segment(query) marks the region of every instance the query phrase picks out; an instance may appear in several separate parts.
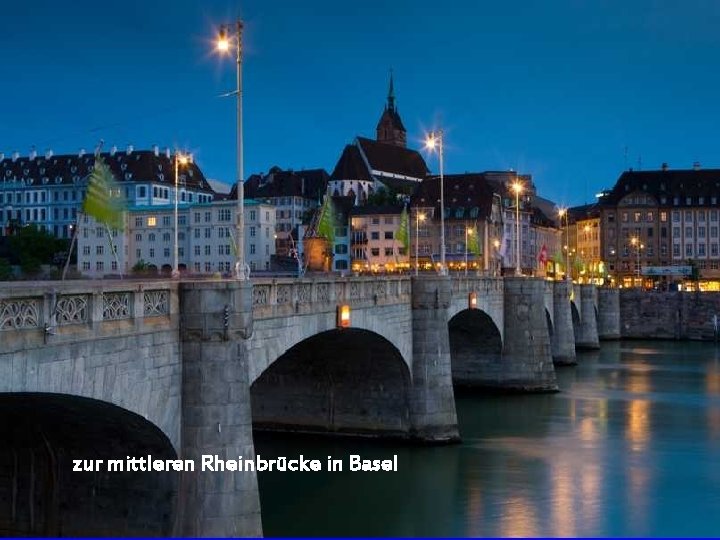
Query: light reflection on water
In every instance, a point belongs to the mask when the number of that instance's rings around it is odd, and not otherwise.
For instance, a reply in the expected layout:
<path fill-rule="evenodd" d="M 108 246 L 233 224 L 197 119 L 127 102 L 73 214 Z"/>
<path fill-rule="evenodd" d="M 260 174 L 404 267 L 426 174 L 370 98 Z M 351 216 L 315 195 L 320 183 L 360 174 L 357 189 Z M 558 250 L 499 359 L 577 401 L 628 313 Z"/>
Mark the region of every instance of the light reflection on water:
<path fill-rule="evenodd" d="M 714 344 L 658 342 L 646 343 L 605 343 L 600 353 L 579 356 L 580 366 L 558 371 L 561 394 L 532 396 L 470 396 L 456 399 L 463 443 L 455 446 L 419 448 L 368 441 L 256 436 L 257 450 L 264 455 L 336 456 L 357 453 L 379 458 L 397 453 L 401 470 L 397 474 L 367 473 L 292 475 L 277 473 L 259 475 L 265 535 L 516 536 L 618 536 L 622 535 L 677 536 L 717 536 L 720 532 L 720 458 L 720 360 Z"/>

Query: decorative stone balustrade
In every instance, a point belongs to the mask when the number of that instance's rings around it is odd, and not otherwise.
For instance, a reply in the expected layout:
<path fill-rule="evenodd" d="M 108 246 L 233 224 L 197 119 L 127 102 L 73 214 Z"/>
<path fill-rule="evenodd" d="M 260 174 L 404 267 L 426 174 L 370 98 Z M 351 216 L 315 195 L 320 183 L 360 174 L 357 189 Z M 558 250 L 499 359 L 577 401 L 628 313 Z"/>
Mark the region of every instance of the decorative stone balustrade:
<path fill-rule="evenodd" d="M 479 294 L 484 294 L 503 292 L 503 279 L 490 277 L 474 276 L 469 276 L 465 277 L 452 278 L 452 292 L 455 294 L 475 292 Z"/>
<path fill-rule="evenodd" d="M 288 278 L 267 280 L 253 279 L 253 317 L 259 319 L 298 313 L 313 313 L 335 310 L 338 304 L 349 304 L 354 307 L 408 303 L 410 298 L 411 286 L 410 279 L 406 277 L 354 278 L 328 278 L 298 279 Z"/>

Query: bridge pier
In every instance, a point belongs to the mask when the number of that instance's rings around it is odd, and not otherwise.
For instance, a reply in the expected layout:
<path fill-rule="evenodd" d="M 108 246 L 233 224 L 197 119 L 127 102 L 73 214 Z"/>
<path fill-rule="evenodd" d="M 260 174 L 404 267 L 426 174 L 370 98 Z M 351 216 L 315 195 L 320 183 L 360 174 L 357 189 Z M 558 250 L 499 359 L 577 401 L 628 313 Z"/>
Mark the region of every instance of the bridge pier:
<path fill-rule="evenodd" d="M 602 287 L 597 289 L 598 299 L 598 336 L 600 340 L 615 340 L 620 339 L 620 300 L 619 289 Z"/>
<path fill-rule="evenodd" d="M 459 440 L 459 436 L 453 388 L 448 327 L 448 310 L 452 297 L 451 281 L 449 277 L 430 276 L 412 278 L 412 385 L 410 391 L 411 436 L 424 441 L 447 442 Z"/>
<path fill-rule="evenodd" d="M 504 339 L 501 371 L 499 375 L 498 387 L 510 390 L 535 391 L 558 391 L 551 351 L 551 346 L 544 306 L 545 281 L 539 278 L 507 277 L 504 283 Z"/>
<path fill-rule="evenodd" d="M 176 534 L 186 536 L 262 536 L 257 478 L 254 472 L 199 472 L 202 455 L 217 455 L 222 459 L 254 458 L 249 382 L 247 340 L 252 334 L 252 283 L 233 281 L 204 282 L 182 282 L 181 287 L 182 395 L 181 458 L 194 460 L 196 468 L 194 472 L 181 473 L 178 515 L 176 521 Z"/>
<path fill-rule="evenodd" d="M 575 347 L 575 339 L 572 318 L 570 299 L 572 287 L 572 283 L 566 280 L 553 282 L 553 291 L 554 329 L 552 337 L 552 354 L 553 360 L 556 365 L 577 365 Z"/>
<path fill-rule="evenodd" d="M 580 319 L 579 331 L 575 338 L 575 343 L 576 349 L 581 349 L 590 350 L 599 349 L 598 331 L 596 310 L 597 298 L 597 290 L 594 285 L 586 284 L 577 286 L 576 290 L 580 290 Z"/>

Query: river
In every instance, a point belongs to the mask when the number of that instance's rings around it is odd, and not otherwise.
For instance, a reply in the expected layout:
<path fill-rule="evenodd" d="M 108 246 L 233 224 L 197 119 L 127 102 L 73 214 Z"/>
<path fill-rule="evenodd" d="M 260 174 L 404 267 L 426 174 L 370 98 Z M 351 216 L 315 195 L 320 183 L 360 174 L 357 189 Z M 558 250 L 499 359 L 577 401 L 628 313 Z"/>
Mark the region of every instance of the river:
<path fill-rule="evenodd" d="M 255 434 L 256 451 L 264 457 L 306 455 L 326 462 L 328 454 L 346 461 L 351 453 L 378 460 L 398 456 L 399 472 L 259 473 L 259 482 L 265 536 L 347 535 L 351 536 L 720 536 L 720 346 L 704 343 L 648 342 L 605 342 L 600 352 L 579 354 L 579 366 L 557 369 L 561 393 L 544 395 L 487 396 L 465 395 L 456 398 L 462 444 L 446 446 L 422 447 L 368 440 Z"/>

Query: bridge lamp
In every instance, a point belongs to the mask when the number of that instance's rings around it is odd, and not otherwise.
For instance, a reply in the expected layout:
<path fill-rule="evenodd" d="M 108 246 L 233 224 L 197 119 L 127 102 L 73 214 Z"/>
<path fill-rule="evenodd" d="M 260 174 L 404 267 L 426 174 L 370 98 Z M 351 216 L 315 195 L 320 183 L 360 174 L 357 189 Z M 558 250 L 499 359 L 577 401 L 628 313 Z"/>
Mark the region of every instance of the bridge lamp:
<path fill-rule="evenodd" d="M 337 328 L 349 328 L 351 325 L 351 310 L 350 305 L 346 304 L 337 306 L 337 322 L 336 324 Z"/>
<path fill-rule="evenodd" d="M 473 291 L 469 293 L 468 302 L 468 309 L 477 309 L 477 292 Z"/>
<path fill-rule="evenodd" d="M 444 139 L 443 130 L 435 132 L 430 132 L 426 138 L 425 145 L 427 150 L 432 151 L 437 149 L 439 160 L 440 191 L 441 232 L 440 253 L 441 258 L 439 272 L 442 275 L 447 275 L 447 270 L 445 252 L 445 222 L 444 191 Z"/>
<path fill-rule="evenodd" d="M 179 268 L 178 220 L 179 190 L 179 168 L 187 166 L 192 162 L 192 156 L 189 154 L 176 151 L 175 154 L 175 180 L 174 217 L 174 239 L 173 258 L 172 277 L 177 279 L 180 275 Z"/>
<path fill-rule="evenodd" d="M 521 244 L 520 231 L 520 214 L 519 197 L 524 188 L 522 183 L 517 179 L 511 186 L 512 191 L 515 193 L 516 205 L 516 259 L 517 257 L 516 266 L 516 275 L 518 276 L 522 275 L 520 258 L 521 254 L 520 248 Z"/>

